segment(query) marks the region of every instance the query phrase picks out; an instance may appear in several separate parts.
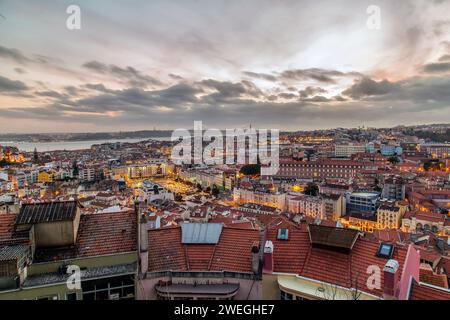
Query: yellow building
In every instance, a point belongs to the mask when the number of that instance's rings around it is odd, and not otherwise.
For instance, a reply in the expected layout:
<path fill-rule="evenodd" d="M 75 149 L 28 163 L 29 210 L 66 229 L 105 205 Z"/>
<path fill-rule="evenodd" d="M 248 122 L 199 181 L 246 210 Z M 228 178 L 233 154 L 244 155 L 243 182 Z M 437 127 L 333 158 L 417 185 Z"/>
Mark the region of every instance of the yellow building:
<path fill-rule="evenodd" d="M 405 214 L 407 206 L 399 206 L 392 204 L 382 204 L 377 211 L 377 220 L 379 228 L 384 229 L 398 229 L 401 227 L 403 215 Z"/>
<path fill-rule="evenodd" d="M 45 182 L 53 182 L 54 178 L 54 174 L 53 172 L 41 171 L 38 176 L 38 182 L 42 183 Z"/>
<path fill-rule="evenodd" d="M 371 233 L 375 230 L 380 228 L 377 221 L 375 216 L 365 216 L 354 214 L 353 215 L 344 217 L 339 220 L 344 227 L 352 229 Z"/>

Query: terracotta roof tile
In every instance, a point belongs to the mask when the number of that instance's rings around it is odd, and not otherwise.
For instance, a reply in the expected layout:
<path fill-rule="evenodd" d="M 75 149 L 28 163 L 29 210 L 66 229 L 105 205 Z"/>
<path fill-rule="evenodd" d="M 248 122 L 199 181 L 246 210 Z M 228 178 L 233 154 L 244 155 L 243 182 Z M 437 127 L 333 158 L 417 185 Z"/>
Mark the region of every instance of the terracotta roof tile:
<path fill-rule="evenodd" d="M 48 261 L 66 259 L 114 254 L 137 251 L 137 238 L 136 217 L 133 211 L 124 212 L 93 214 L 82 215 L 80 221 L 76 244 L 70 247 L 48 248 L 36 249 L 36 261 Z"/>
<path fill-rule="evenodd" d="M 11 239 L 13 235 L 14 229 L 14 223 L 18 215 L 14 214 L 0 214 L 0 241 L 7 240 Z"/>
<path fill-rule="evenodd" d="M 253 230 L 228 227 L 224 226 L 222 230 L 219 240 L 217 244 L 181 244 L 181 227 L 166 228 L 148 231 L 148 238 L 152 250 L 149 250 L 149 271 L 153 272 L 170 270 L 177 271 L 185 271 L 189 270 L 196 271 L 221 271 L 252 272 L 252 256 L 251 252 L 252 246 L 255 241 L 259 241 L 260 235 L 258 230 Z"/>
<path fill-rule="evenodd" d="M 366 269 L 371 265 L 377 265 L 382 271 L 388 259 L 375 256 L 379 247 L 379 243 L 365 238 L 358 238 L 352 249 L 349 253 L 323 248 L 312 247 L 307 230 L 296 228 L 289 228 L 289 240 L 277 240 L 277 233 L 279 227 L 272 227 L 267 230 L 267 240 L 272 240 L 274 247 L 274 251 L 273 255 L 274 263 L 274 272 L 289 273 L 298 274 L 305 277 L 346 287 L 357 287 L 361 290 L 378 296 L 382 296 L 382 290 L 372 290 L 368 289 L 366 284 L 369 276 Z M 393 257 L 400 263 L 400 270 L 402 270 L 408 248 L 396 244 Z M 383 285 L 383 272 L 382 274 L 381 284 Z"/>
<path fill-rule="evenodd" d="M 440 290 L 426 285 L 420 284 L 413 284 L 412 288 L 412 292 L 410 298 L 412 300 L 450 300 L 450 290 Z"/>

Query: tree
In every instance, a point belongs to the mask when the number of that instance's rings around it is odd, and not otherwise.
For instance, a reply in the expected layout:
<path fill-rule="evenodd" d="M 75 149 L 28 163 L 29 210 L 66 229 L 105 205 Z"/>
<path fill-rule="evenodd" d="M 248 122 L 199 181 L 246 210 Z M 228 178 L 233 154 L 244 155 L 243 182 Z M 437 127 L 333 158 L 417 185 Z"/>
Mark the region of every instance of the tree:
<path fill-rule="evenodd" d="M 79 175 L 79 171 L 76 160 L 74 160 L 72 166 L 72 172 L 74 177 L 78 177 Z"/>
<path fill-rule="evenodd" d="M 244 175 L 260 175 L 261 169 L 261 165 L 259 164 L 247 164 L 249 165 L 245 165 L 240 169 L 240 173 Z"/>
<path fill-rule="evenodd" d="M 430 161 L 426 161 L 423 165 L 424 170 L 427 171 L 431 170 L 434 171 L 444 171 L 445 169 L 445 163 L 441 162 L 437 160 L 428 160 Z"/>
<path fill-rule="evenodd" d="M 212 187 L 211 193 L 216 199 L 220 193 L 220 191 L 218 187 L 217 187 L 214 183 Z"/>
<path fill-rule="evenodd" d="M 317 295 L 322 295 L 325 300 L 360 300 L 362 293 L 359 287 L 359 281 L 360 277 L 358 272 L 356 275 L 352 276 L 350 280 L 351 284 L 351 290 L 340 288 L 337 284 L 329 283 L 325 283 L 320 287 L 316 291 Z"/>
<path fill-rule="evenodd" d="M 34 150 L 33 159 L 34 163 L 38 163 L 39 162 L 39 158 L 37 150 L 37 148 L 34 148 Z"/>
<path fill-rule="evenodd" d="M 316 196 L 319 194 L 319 188 L 316 184 L 309 182 L 311 183 L 308 183 L 304 190 L 305 195 Z"/>
<path fill-rule="evenodd" d="M 399 158 L 395 156 L 392 156 L 388 159 L 388 163 L 389 162 L 394 165 L 394 164 L 398 164 L 400 162 Z"/>
<path fill-rule="evenodd" d="M 175 201 L 182 201 L 182 199 L 183 199 L 181 194 L 177 193 L 175 193 L 174 198 Z"/>

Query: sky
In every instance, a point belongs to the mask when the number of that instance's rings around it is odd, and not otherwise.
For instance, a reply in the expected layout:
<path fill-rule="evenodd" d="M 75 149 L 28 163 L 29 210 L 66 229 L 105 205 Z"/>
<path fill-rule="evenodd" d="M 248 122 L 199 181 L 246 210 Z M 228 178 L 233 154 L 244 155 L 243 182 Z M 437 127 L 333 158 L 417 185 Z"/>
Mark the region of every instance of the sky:
<path fill-rule="evenodd" d="M 377 127 L 450 122 L 450 0 L 404 0 L 400 1 L 352 0 L 146 0 L 47 1 L 0 0 L 0 133 L 79 132 L 123 131 L 131 130 L 193 128 L 193 121 L 202 121 L 205 128 L 233 128 L 252 127 L 286 130 L 309 130 L 342 127 Z M 80 29 L 69 30 L 66 22 L 70 15 L 66 11 L 70 4 L 80 7 Z M 379 20 L 369 8 L 374 5 L 380 9 Z M 370 27 L 375 17 L 379 28 Z"/>

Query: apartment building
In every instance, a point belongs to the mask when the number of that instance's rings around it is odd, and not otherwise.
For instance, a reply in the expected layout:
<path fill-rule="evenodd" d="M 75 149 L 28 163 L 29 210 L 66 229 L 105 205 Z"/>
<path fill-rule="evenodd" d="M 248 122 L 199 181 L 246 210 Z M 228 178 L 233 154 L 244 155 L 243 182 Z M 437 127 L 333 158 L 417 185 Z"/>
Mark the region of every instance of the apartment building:
<path fill-rule="evenodd" d="M 348 160 L 328 160 L 306 161 L 297 161 L 282 159 L 280 159 L 279 169 L 275 177 L 288 178 L 298 178 L 296 179 L 306 178 L 317 179 L 332 178 L 353 179 L 359 172 L 367 170 L 377 170 L 378 166 L 375 164 L 367 162 L 359 162 Z"/>
<path fill-rule="evenodd" d="M 439 235 L 450 236 L 450 219 L 448 219 L 446 215 L 434 212 L 431 212 L 416 210 L 412 211 L 406 212 L 403 218 L 401 227 L 402 231 L 409 233 L 414 233 L 427 231 L 428 232 L 432 232 Z"/>
<path fill-rule="evenodd" d="M 394 200 L 404 200 L 405 198 L 406 183 L 403 178 L 402 178 L 398 176 L 394 176 L 392 177 L 388 177 L 384 179 L 384 182 L 382 192 L 382 197 L 383 199 Z"/>
<path fill-rule="evenodd" d="M 365 212 L 375 214 L 378 206 L 380 195 L 376 192 L 354 192 L 346 194 L 346 208 L 348 213 L 352 211 L 361 212 Z"/>
<path fill-rule="evenodd" d="M 296 214 L 300 214 L 308 216 L 308 217 L 324 219 L 325 217 L 325 204 L 322 198 L 305 195 L 298 195 L 294 196 L 288 196 L 287 201 L 287 208 L 288 212 Z"/>
<path fill-rule="evenodd" d="M 351 144 L 338 144 L 334 146 L 334 156 L 336 157 L 349 158 L 353 155 L 357 153 L 362 153 L 366 152 L 366 148 L 367 149 L 365 144 L 355 144 L 349 143 Z"/>
<path fill-rule="evenodd" d="M 385 202 L 380 205 L 377 210 L 377 218 L 378 228 L 383 229 L 399 229 L 402 224 L 402 219 L 407 210 L 407 205 L 398 205 L 392 201 L 390 202 Z"/>
<path fill-rule="evenodd" d="M 279 209 L 280 210 L 285 210 L 286 202 L 286 194 L 277 192 L 263 191 L 253 190 L 241 188 L 235 188 L 233 191 L 233 199 L 235 203 L 240 204 L 251 203 L 263 205 Z"/>
<path fill-rule="evenodd" d="M 444 159 L 449 157 L 450 155 L 450 144 L 422 144 L 418 147 L 421 152 L 425 152 L 430 156 L 435 159 Z"/>
<path fill-rule="evenodd" d="M 198 183 L 204 188 L 212 188 L 214 184 L 219 188 L 223 188 L 227 190 L 231 190 L 234 185 L 234 175 L 226 174 L 223 170 L 213 169 L 205 169 L 189 169 L 183 170 L 179 173 L 179 177 L 185 181 L 189 181 L 193 183 Z"/>
<path fill-rule="evenodd" d="M 0 214 L 0 299 L 63 300 L 88 300 L 131 299 L 136 296 L 135 277 L 137 270 L 137 221 L 134 211 L 99 214 L 81 214 L 78 204 L 74 201 L 54 202 L 23 205 L 18 214 Z"/>

